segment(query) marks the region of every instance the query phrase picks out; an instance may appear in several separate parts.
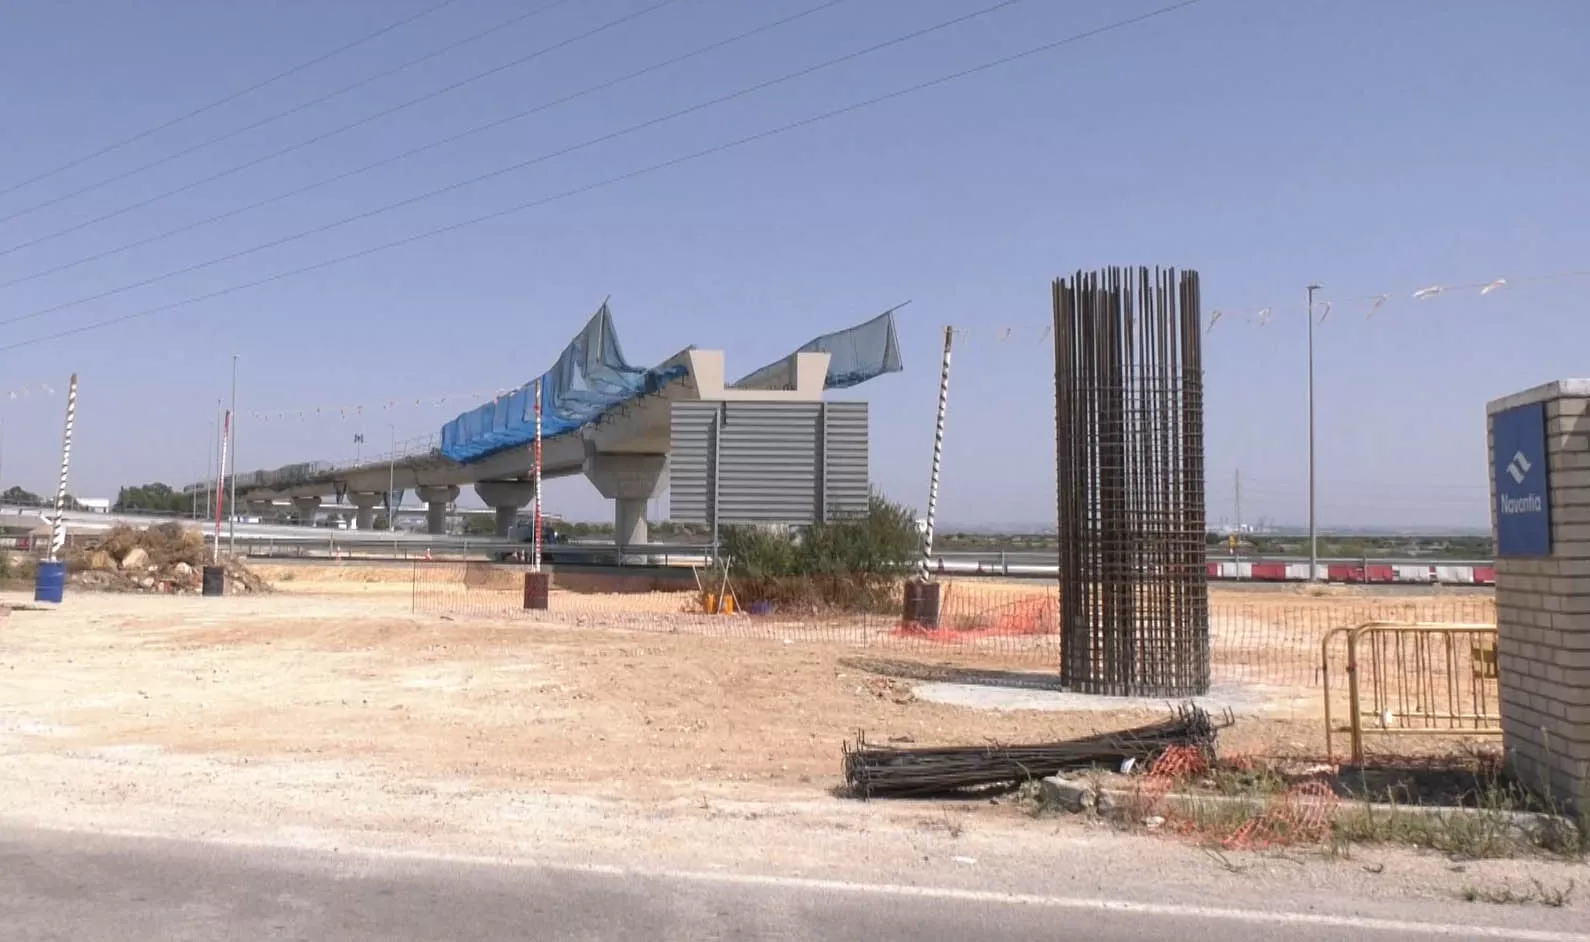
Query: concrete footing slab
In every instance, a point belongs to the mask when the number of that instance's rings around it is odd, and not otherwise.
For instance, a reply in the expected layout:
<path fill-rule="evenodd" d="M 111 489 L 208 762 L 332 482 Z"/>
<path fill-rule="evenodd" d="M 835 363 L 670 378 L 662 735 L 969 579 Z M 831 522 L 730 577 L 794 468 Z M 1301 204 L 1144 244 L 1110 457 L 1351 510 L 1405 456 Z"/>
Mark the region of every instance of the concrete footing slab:
<path fill-rule="evenodd" d="M 914 693 L 921 700 L 978 709 L 996 711 L 1028 710 L 1058 712 L 1109 712 L 1135 710 L 1161 712 L 1177 702 L 1159 698 L 1122 698 L 1049 690 L 938 682 L 914 684 Z M 1294 691 L 1279 691 L 1258 686 L 1218 685 L 1207 696 L 1192 699 L 1196 705 L 1213 714 L 1229 711 L 1237 716 L 1279 712 L 1293 713 L 1302 702 L 1313 703 L 1313 698 L 1299 698 Z"/>

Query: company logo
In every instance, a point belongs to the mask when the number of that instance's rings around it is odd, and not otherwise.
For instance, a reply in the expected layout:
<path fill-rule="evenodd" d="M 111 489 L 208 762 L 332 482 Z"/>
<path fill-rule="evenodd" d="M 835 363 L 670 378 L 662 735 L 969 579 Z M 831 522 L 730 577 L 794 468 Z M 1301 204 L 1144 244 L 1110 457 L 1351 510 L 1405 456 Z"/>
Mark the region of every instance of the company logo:
<path fill-rule="evenodd" d="M 1517 484 L 1523 484 L 1526 476 L 1532 465 L 1522 451 L 1518 451 L 1513 457 L 1505 469 Z"/>
<path fill-rule="evenodd" d="M 1543 509 L 1543 500 L 1540 494 L 1531 494 L 1520 497 L 1510 497 L 1504 494 L 1500 496 L 1500 510 L 1502 514 L 1507 515 L 1530 513 L 1540 513 Z"/>
<path fill-rule="evenodd" d="M 1542 494 L 1532 493 L 1515 497 L 1504 493 L 1499 495 L 1500 512 L 1504 515 L 1539 513 L 1545 508 Z M 1517 485 L 1522 485 L 1533 465 L 1522 451 L 1517 451 L 1504 469 Z"/>

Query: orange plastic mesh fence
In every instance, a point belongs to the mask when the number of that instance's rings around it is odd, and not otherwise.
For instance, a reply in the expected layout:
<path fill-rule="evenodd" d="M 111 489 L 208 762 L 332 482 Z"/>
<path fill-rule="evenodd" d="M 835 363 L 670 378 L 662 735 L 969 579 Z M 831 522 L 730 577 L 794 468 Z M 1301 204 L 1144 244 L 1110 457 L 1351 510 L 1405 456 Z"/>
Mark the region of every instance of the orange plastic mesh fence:
<path fill-rule="evenodd" d="M 887 604 L 872 612 L 840 613 L 790 609 L 740 597 L 734 614 L 706 614 L 702 592 L 680 589 L 678 579 L 659 584 L 644 574 L 614 576 L 635 591 L 596 593 L 569 592 L 554 581 L 546 611 L 526 611 L 523 596 L 525 565 L 481 562 L 417 561 L 413 568 L 413 608 L 420 613 L 517 618 L 552 624 L 638 631 L 685 632 L 717 637 L 829 643 L 972 665 L 1058 671 L 1060 662 L 1059 595 L 1053 581 L 942 580 L 938 624 L 932 628 L 903 622 L 901 604 Z M 1453 596 L 1449 600 L 1288 596 L 1229 605 L 1212 604 L 1209 617 L 1211 675 L 1215 684 L 1254 684 L 1313 689 L 1321 684 L 1320 642 L 1330 630 L 1375 620 L 1470 622 L 1495 621 L 1494 599 L 1478 595 Z"/>

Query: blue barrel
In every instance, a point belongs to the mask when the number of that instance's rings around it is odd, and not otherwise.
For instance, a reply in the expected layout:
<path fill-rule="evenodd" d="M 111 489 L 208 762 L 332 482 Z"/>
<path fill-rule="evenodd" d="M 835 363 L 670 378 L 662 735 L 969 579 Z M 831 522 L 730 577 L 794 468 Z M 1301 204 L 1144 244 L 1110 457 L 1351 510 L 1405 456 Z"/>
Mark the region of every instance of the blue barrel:
<path fill-rule="evenodd" d="M 66 564 L 62 562 L 41 561 L 37 567 L 35 594 L 35 602 L 61 603 L 63 599 L 66 579 Z"/>

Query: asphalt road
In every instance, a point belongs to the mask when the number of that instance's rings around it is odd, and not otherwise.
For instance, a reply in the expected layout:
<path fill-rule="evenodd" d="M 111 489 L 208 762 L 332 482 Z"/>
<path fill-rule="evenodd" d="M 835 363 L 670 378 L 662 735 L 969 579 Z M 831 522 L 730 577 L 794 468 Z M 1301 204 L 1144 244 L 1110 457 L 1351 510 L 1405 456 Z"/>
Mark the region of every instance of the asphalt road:
<path fill-rule="evenodd" d="M 432 858 L 351 855 L 11 829 L 0 831 L 0 940 L 255 939 L 418 940 L 573 940 L 864 939 L 870 942 L 982 939 L 1256 942 L 1283 937 L 1301 942 L 1374 939 L 1515 938 L 1546 942 L 1582 942 L 1570 914 L 1523 910 L 1487 916 L 1452 905 L 1409 904 L 1406 910 L 1335 914 L 1288 911 L 1283 900 L 1264 910 L 1165 905 L 1151 901 L 1006 895 L 995 889 L 947 889 L 710 872 L 640 872 L 611 867 L 484 863 Z M 1455 923 L 1482 917 L 1507 928 L 1482 929 Z"/>

